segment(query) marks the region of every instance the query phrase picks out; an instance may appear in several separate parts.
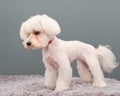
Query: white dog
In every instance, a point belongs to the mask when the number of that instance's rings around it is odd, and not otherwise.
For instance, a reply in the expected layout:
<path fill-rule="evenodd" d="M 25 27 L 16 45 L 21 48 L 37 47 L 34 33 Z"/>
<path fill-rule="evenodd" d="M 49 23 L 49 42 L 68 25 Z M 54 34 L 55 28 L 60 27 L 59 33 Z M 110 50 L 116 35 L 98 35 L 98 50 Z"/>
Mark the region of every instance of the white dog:
<path fill-rule="evenodd" d="M 111 72 L 114 68 L 118 66 L 118 64 L 114 55 L 110 49 L 109 50 L 108 46 L 99 46 L 96 50 L 92 45 L 84 43 L 83 43 L 79 41 L 65 41 L 60 39 L 55 36 L 61 32 L 61 30 L 59 24 L 55 20 L 51 18 L 46 15 L 37 15 L 32 17 L 26 21 L 22 23 L 20 31 L 20 35 L 22 40 L 23 40 L 23 44 L 25 48 L 36 49 L 42 48 L 43 60 L 44 63 L 46 68 L 45 77 L 45 85 L 50 88 L 54 89 L 54 87 L 56 91 L 60 91 L 66 89 L 70 86 L 70 84 L 72 77 L 72 71 L 70 63 L 74 60 L 76 59 L 77 61 L 77 65 L 78 71 L 82 80 L 87 82 L 91 82 L 96 86 L 102 87 L 106 86 L 104 79 L 103 71 L 107 72 Z"/>

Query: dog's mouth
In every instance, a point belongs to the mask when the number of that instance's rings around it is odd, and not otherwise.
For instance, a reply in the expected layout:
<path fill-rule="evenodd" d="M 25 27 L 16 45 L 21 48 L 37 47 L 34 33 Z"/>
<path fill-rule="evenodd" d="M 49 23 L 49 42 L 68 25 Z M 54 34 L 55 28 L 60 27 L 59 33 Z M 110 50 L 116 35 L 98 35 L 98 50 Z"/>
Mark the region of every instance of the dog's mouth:
<path fill-rule="evenodd" d="M 33 45 L 29 46 L 25 45 L 24 47 L 27 49 L 37 49 L 39 48 Z"/>

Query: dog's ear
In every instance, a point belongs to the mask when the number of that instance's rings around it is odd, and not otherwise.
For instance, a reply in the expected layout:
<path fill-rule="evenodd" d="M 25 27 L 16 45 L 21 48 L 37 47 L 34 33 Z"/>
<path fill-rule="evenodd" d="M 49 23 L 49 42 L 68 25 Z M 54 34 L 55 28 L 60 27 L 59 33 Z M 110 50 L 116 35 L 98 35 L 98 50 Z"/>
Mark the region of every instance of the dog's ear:
<path fill-rule="evenodd" d="M 24 24 L 22 22 L 20 29 L 20 36 L 21 40 L 24 40 L 25 39 L 24 30 Z"/>
<path fill-rule="evenodd" d="M 40 22 L 44 32 L 45 32 L 49 35 L 54 35 L 52 36 L 57 35 L 61 32 L 61 29 L 57 21 L 51 18 L 46 15 L 42 15 L 42 19 L 41 22 Z"/>
<path fill-rule="evenodd" d="M 21 25 L 20 30 L 20 36 L 21 40 L 25 40 L 28 36 L 27 37 L 28 33 L 26 33 L 25 27 L 25 23 L 24 21 Z"/>

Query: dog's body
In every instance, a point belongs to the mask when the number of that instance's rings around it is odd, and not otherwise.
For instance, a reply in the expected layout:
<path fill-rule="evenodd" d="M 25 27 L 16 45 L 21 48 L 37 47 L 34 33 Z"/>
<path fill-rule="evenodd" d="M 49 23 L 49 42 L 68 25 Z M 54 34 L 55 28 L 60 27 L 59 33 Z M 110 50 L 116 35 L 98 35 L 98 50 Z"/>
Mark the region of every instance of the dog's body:
<path fill-rule="evenodd" d="M 77 60 L 77 65 L 78 71 L 82 80 L 87 82 L 91 82 L 94 84 L 93 85 L 102 87 L 106 86 L 106 84 L 104 80 L 103 70 L 107 72 L 111 72 L 114 68 L 118 66 L 118 63 L 116 63 L 116 59 L 114 55 L 110 49 L 108 47 L 104 46 L 99 46 L 96 50 L 92 45 L 84 43 L 83 43 L 79 41 L 64 41 L 60 39 L 59 39 L 55 36 L 60 33 L 60 28 L 57 22 L 51 18 L 45 15 L 38 15 L 31 18 L 22 24 L 20 33 L 21 37 L 24 41 L 23 43 L 26 49 L 27 48 L 33 48 L 31 49 L 38 48 L 42 48 L 43 57 L 43 61 L 45 65 L 46 69 L 45 76 L 45 84 L 46 86 L 56 90 L 57 91 L 63 90 L 68 88 L 70 85 L 70 84 L 72 77 L 72 71 L 70 63 L 74 60 Z"/>

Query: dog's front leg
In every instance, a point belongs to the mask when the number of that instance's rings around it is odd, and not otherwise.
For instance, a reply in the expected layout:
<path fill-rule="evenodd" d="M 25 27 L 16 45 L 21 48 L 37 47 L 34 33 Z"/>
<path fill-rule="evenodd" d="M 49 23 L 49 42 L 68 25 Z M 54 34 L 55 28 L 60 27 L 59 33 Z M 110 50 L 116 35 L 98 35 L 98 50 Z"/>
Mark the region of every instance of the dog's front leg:
<path fill-rule="evenodd" d="M 44 83 L 46 87 L 53 89 L 55 89 L 57 77 L 57 69 L 56 69 L 48 63 L 44 62 L 45 64 L 46 69 L 45 74 L 45 78 Z"/>
<path fill-rule="evenodd" d="M 57 62 L 59 67 L 58 70 L 58 76 L 56 84 L 56 88 L 55 91 L 61 91 L 66 89 L 69 88 L 71 82 L 72 76 L 72 69 L 70 65 L 69 59 L 64 55 L 61 56 L 61 54 L 59 58 L 58 56 Z"/>

